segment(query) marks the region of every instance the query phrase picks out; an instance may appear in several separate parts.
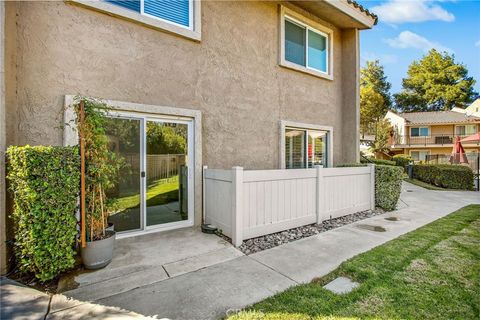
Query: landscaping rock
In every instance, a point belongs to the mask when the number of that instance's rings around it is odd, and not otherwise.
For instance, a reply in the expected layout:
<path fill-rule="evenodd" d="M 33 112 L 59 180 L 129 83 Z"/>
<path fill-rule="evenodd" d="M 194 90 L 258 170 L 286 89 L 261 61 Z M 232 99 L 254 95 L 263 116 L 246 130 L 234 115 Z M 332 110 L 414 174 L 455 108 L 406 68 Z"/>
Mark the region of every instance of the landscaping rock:
<path fill-rule="evenodd" d="M 290 229 L 285 231 L 283 231 L 246 240 L 242 244 L 239 248 L 244 254 L 248 255 L 277 246 L 308 237 L 336 228 L 361 220 L 384 213 L 384 211 L 380 209 L 369 210 L 356 213 L 337 218 L 326 220 L 319 224 L 313 224 Z"/>

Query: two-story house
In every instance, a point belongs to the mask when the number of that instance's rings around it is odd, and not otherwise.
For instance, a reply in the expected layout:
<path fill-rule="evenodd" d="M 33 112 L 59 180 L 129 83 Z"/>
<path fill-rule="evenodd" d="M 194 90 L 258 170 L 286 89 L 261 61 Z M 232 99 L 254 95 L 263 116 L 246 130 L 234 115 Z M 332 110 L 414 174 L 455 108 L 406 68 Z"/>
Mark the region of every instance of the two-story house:
<path fill-rule="evenodd" d="M 74 94 L 105 99 L 116 110 L 111 116 L 112 146 L 131 163 L 131 170 L 123 172 L 117 189 L 121 204 L 130 203 L 116 228 L 122 234 L 136 234 L 200 224 L 202 219 L 202 165 L 220 169 L 239 165 L 249 169 L 306 168 L 315 165 L 332 166 L 336 163 L 357 161 L 359 156 L 359 31 L 372 28 L 378 18 L 352 0 L 276 1 L 203 1 L 191 0 L 157 1 L 138 0 L 122 1 L 73 1 L 15 1 L 1 2 L 2 81 L 5 85 L 1 98 L 2 152 L 8 145 L 56 145 L 77 143 L 75 138 L 62 125 L 70 120 L 68 110 Z M 174 149 L 159 147 L 164 132 L 175 135 L 179 146 Z M 159 190 L 172 193 L 162 198 L 166 203 L 156 201 Z M 116 135 L 118 127 L 128 131 L 128 135 Z M 2 196 L 6 192 L 2 183 Z"/>
<path fill-rule="evenodd" d="M 447 155 L 451 154 L 456 137 L 464 138 L 480 131 L 480 117 L 465 112 L 464 109 L 455 108 L 450 111 L 397 113 L 389 111 L 385 117 L 392 125 L 392 132 L 390 142 L 389 142 L 392 153 L 397 154 L 406 154 L 411 156 L 414 161 L 425 161 L 429 155 Z M 480 144 L 477 142 L 465 142 L 463 145 L 466 153 L 478 153 L 480 150 Z"/>

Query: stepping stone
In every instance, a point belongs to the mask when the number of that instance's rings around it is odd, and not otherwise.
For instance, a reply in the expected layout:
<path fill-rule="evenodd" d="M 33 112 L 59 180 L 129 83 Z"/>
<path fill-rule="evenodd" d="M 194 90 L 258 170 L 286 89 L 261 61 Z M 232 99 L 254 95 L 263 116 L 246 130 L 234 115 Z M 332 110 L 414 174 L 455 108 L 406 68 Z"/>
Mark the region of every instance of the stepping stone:
<path fill-rule="evenodd" d="M 348 278 L 344 277 L 339 277 L 324 286 L 324 288 L 336 294 L 345 294 L 350 292 L 361 284 L 355 282 Z"/>

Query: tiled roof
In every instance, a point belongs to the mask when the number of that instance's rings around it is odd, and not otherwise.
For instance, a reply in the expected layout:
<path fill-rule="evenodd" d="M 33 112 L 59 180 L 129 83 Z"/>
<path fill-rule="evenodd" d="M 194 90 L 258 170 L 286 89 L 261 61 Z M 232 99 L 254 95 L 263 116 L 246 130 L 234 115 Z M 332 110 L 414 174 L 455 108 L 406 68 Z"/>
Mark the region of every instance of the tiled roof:
<path fill-rule="evenodd" d="M 371 17 L 375 19 L 374 25 L 376 25 L 378 21 L 378 16 L 374 14 L 355 1 L 351 0 L 347 0 L 348 3 L 354 7 L 358 9 L 362 12 Z"/>
<path fill-rule="evenodd" d="M 463 113 L 452 111 L 431 111 L 429 112 L 419 112 L 399 113 L 398 115 L 406 120 L 408 124 L 424 124 L 447 123 L 458 123 L 476 121 L 480 121 L 480 117 L 468 116 Z"/>

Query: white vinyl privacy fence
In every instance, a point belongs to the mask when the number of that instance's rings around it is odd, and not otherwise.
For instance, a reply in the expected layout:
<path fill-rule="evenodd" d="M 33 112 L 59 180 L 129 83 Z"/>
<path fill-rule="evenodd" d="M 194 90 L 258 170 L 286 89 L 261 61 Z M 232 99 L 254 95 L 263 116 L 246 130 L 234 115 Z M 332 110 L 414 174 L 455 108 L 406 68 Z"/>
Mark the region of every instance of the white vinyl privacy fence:
<path fill-rule="evenodd" d="M 230 170 L 221 170 L 204 168 L 203 182 L 204 192 L 204 206 L 205 222 L 216 225 L 227 236 L 231 237 L 233 244 L 238 247 L 243 240 L 313 223 L 320 223 L 324 220 L 374 208 L 375 204 L 374 194 L 375 182 L 374 164 L 366 167 L 327 168 L 276 170 L 244 170 L 240 167 L 235 167 Z"/>

